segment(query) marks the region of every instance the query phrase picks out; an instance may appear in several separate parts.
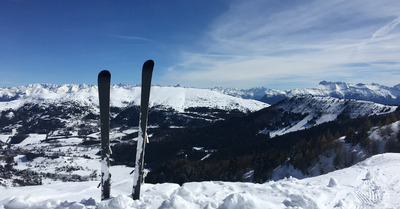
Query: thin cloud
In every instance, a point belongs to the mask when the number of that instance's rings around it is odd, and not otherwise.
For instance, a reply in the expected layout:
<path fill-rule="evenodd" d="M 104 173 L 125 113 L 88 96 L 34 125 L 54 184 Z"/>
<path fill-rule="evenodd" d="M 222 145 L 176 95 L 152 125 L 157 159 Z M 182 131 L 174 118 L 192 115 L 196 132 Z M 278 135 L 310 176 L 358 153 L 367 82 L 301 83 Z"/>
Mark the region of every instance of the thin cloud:
<path fill-rule="evenodd" d="M 372 35 L 371 40 L 378 39 L 376 38 L 381 38 L 387 36 L 391 31 L 395 29 L 398 24 L 400 24 L 400 16 L 398 16 L 398 17 L 386 25 L 380 28 Z"/>
<path fill-rule="evenodd" d="M 357 63 L 392 62 L 397 60 L 400 55 L 400 32 L 398 28 L 400 21 L 399 13 L 400 9 L 400 1 L 321 1 L 303 1 L 299 3 L 276 1 L 236 1 L 231 5 L 230 10 L 223 14 L 210 25 L 210 30 L 200 43 L 203 47 L 193 53 L 184 51 L 181 55 L 182 64 L 170 67 L 169 75 L 192 84 L 210 83 L 214 82 L 220 85 L 234 85 L 242 87 L 250 87 L 255 83 L 268 85 L 280 78 L 295 77 L 309 78 L 310 81 L 319 80 L 329 80 L 333 78 L 351 80 L 351 76 L 358 77 L 351 71 L 355 68 L 346 64 Z M 384 73 L 392 79 L 385 79 L 380 82 L 396 82 L 400 79 L 397 75 L 390 77 L 394 70 L 393 66 L 387 70 L 380 72 L 374 69 L 378 66 L 373 64 L 364 66 L 368 71 L 370 77 L 362 76 L 366 83 L 383 76 L 374 77 L 374 73 Z"/>
<path fill-rule="evenodd" d="M 113 34 L 105 33 L 92 32 L 90 31 L 78 30 L 64 29 L 64 31 L 69 32 L 84 34 L 94 35 L 98 36 L 109 37 L 118 39 L 129 40 L 135 40 L 140 41 L 151 42 L 152 40 L 147 38 L 138 36 L 130 35 Z"/>
<path fill-rule="evenodd" d="M 120 39 L 129 40 L 133 40 L 146 41 L 148 42 L 152 40 L 143 37 L 135 36 L 124 35 L 112 34 L 103 34 L 106 36 Z"/>

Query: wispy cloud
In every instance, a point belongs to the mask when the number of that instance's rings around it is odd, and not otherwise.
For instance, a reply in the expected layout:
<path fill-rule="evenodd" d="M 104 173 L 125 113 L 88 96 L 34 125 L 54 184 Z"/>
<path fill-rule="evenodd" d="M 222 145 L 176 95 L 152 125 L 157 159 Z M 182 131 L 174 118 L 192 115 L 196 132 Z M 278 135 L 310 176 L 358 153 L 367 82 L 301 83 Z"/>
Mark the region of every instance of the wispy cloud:
<path fill-rule="evenodd" d="M 400 16 L 397 17 L 397 18 L 380 28 L 373 34 L 371 39 L 373 40 L 378 38 L 385 37 L 393 30 L 395 29 L 398 24 L 400 24 Z"/>
<path fill-rule="evenodd" d="M 64 31 L 69 32 L 92 35 L 106 37 L 114 38 L 124 40 L 133 40 L 146 42 L 150 42 L 153 40 L 144 37 L 132 35 L 126 35 L 110 33 L 97 32 L 82 30 L 68 29 L 64 29 Z"/>
<path fill-rule="evenodd" d="M 244 87 L 249 87 L 257 85 L 274 86 L 290 77 L 301 85 L 314 85 L 317 80 L 333 80 L 338 79 L 351 82 L 379 82 L 390 85 L 399 82 L 400 78 L 396 72 L 400 69 L 398 61 L 400 54 L 400 30 L 400 2 L 396 0 L 370 1 L 357 0 L 351 1 L 338 0 L 334 1 L 314 0 L 300 1 L 257 0 L 253 1 L 234 1 L 229 10 L 213 22 L 207 35 L 199 44 L 206 46 L 190 52 L 184 50 L 181 55 L 181 64 L 170 67 L 170 76 L 192 85 L 214 85 Z M 362 67 L 365 71 L 356 71 L 350 63 L 367 63 Z M 391 66 L 373 64 L 393 62 Z M 378 80 L 381 76 L 387 79 Z M 360 75 L 355 73 L 365 73 Z"/>
<path fill-rule="evenodd" d="M 135 36 L 126 35 L 112 34 L 104 34 L 104 35 L 109 37 L 121 39 L 128 40 L 134 40 L 145 41 L 147 42 L 152 40 L 143 37 Z"/>

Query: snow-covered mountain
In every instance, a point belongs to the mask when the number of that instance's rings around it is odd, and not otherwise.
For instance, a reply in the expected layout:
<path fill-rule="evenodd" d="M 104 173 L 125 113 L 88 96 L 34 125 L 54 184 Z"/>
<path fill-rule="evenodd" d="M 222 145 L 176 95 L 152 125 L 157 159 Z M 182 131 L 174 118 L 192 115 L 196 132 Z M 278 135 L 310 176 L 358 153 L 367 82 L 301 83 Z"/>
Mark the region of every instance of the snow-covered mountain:
<path fill-rule="evenodd" d="M 230 96 L 206 89 L 201 89 L 177 87 L 169 87 L 153 86 L 151 92 L 150 107 L 163 107 L 169 109 L 173 109 L 179 112 L 183 112 L 187 109 L 197 107 L 202 107 L 216 109 L 233 110 L 233 109 L 245 112 L 251 112 L 270 106 L 267 104 L 253 100 L 246 100 Z M 62 86 L 50 84 L 32 84 L 27 86 L 4 88 L 0 88 L 0 110 L 11 108 L 17 108 L 27 103 L 49 103 L 76 102 L 85 105 L 94 106 L 98 106 L 98 90 L 96 85 L 83 85 L 67 84 Z M 140 87 L 135 85 L 115 85 L 111 87 L 111 107 L 117 107 L 138 106 L 140 103 Z"/>
<path fill-rule="evenodd" d="M 335 120 L 348 119 L 352 119 L 360 117 L 384 114 L 386 114 L 394 111 L 399 107 L 395 106 L 384 105 L 365 101 L 339 99 L 331 97 L 301 96 L 296 96 L 285 100 L 275 105 L 274 108 L 278 108 L 281 113 L 274 119 L 269 122 L 264 129 L 258 133 L 268 134 L 272 137 L 304 129 L 327 122 Z"/>
<path fill-rule="evenodd" d="M 97 86 L 89 85 L 69 85 L 33 84 L 26 86 L 0 89 L 0 154 L 0 185 L 36 185 L 42 183 L 41 179 L 45 175 L 45 179 L 69 181 L 85 181 L 98 178 L 97 170 L 89 164 L 96 164 L 98 156 L 94 155 L 99 151 L 99 126 L 98 91 Z M 184 128 L 208 125 L 214 122 L 237 116 L 243 116 L 269 106 L 268 104 L 258 101 L 234 97 L 206 89 L 200 89 L 176 87 L 167 87 L 153 86 L 151 91 L 149 118 L 149 134 L 152 141 L 161 141 L 167 136 L 175 131 Z M 127 149 L 123 146 L 134 146 L 138 130 L 139 119 L 140 87 L 133 85 L 115 85 L 111 87 L 110 131 L 111 146 L 117 151 L 111 156 L 126 165 L 135 159 L 131 155 L 135 149 Z M 81 163 L 89 165 L 82 168 Z M 150 145 L 148 151 L 153 151 Z"/>
<path fill-rule="evenodd" d="M 97 86 L 89 85 L 68 85 L 34 84 L 26 86 L 0 89 L 0 128 L 0 134 L 7 136 L 2 142 L 6 142 L 9 137 L 12 144 L 25 144 L 24 139 L 29 140 L 29 134 L 45 134 L 44 141 L 65 137 L 75 137 L 93 141 L 79 143 L 99 143 L 99 126 L 98 91 Z M 259 101 L 239 98 L 230 96 L 206 89 L 200 89 L 176 87 L 167 87 L 153 86 L 151 90 L 149 121 L 149 127 L 161 131 L 178 128 L 202 126 L 236 116 L 242 116 L 269 106 L 268 104 Z M 133 85 L 113 85 L 111 89 L 111 116 L 110 120 L 111 132 L 111 139 L 117 142 L 127 142 L 132 143 L 137 135 L 137 128 L 139 121 L 140 87 Z M 163 134 L 158 138 L 152 137 L 156 140 L 162 140 Z M 45 147 L 45 143 L 41 144 Z"/>
<path fill-rule="evenodd" d="M 269 89 L 263 87 L 248 89 L 233 89 L 213 88 L 213 90 L 237 97 L 256 99 L 270 104 L 274 104 L 282 100 L 282 99 L 297 96 L 303 96 L 308 95 L 324 97 L 327 96 L 343 99 L 352 99 L 369 101 L 384 104 L 400 105 L 400 84 L 390 87 L 374 83 L 370 84 L 353 84 L 342 82 L 335 82 L 321 81 L 317 87 L 313 88 L 286 90 L 286 91 Z"/>
<path fill-rule="evenodd" d="M 66 85 L 34 84 L 23 87 L 4 88 L 0 90 L 0 193 L 8 194 L 0 197 L 0 208 L 205 208 L 317 208 L 362 208 L 387 206 L 391 207 L 400 203 L 390 195 L 400 192 L 392 186 L 399 181 L 392 177 L 398 166 L 398 155 L 380 155 L 350 168 L 317 177 L 300 180 L 292 178 L 260 184 L 221 182 L 212 182 L 208 180 L 265 182 L 272 177 L 278 179 L 299 174 L 301 178 L 317 175 L 353 165 L 371 154 L 400 150 L 398 140 L 400 123 L 396 121 L 400 114 L 396 106 L 385 105 L 372 102 L 338 98 L 328 94 L 330 87 L 325 92 L 322 83 L 319 91 L 299 91 L 286 98 L 288 92 L 272 91 L 268 92 L 286 99 L 272 106 L 255 100 L 244 99 L 262 95 L 266 92 L 261 88 L 233 96 L 226 95 L 228 90 L 216 90 L 152 86 L 149 119 L 149 130 L 150 142 L 146 150 L 146 167 L 152 170 L 147 176 L 146 183 L 177 182 L 185 185 L 169 184 L 144 184 L 141 201 L 133 201 L 127 196 L 130 192 L 131 179 L 129 166 L 134 160 L 139 110 L 140 87 L 133 85 L 113 85 L 111 91 L 111 130 L 110 134 L 113 165 L 111 171 L 113 178 L 112 199 L 99 203 L 100 191 L 96 187 L 100 179 L 98 107 L 97 87 L 90 85 Z M 360 126 L 367 121 L 367 117 L 372 121 L 370 126 Z M 17 188 L 21 185 L 39 185 L 34 187 Z M 392 124 L 388 126 L 376 127 L 379 123 Z M 266 194 L 274 194 L 273 198 L 264 198 Z M 388 91 L 381 90 L 381 95 L 389 95 Z M 339 135 L 334 139 L 329 130 Z M 184 183 L 190 181 L 204 181 L 197 183 Z M 29 196 L 39 192 L 44 195 Z M 383 142 L 374 148 L 378 140 Z M 355 128 L 349 135 L 352 124 Z"/>
<path fill-rule="evenodd" d="M 264 87 L 260 87 L 247 89 L 239 89 L 215 87 L 216 88 L 211 88 L 211 90 L 223 93 L 228 95 L 249 99 L 254 99 L 258 100 L 265 96 L 266 95 L 281 95 L 285 94 L 285 91 L 279 90 L 268 89 Z"/>
<path fill-rule="evenodd" d="M 287 94 L 289 97 L 294 96 L 304 95 L 325 96 L 329 96 L 337 98 L 350 99 L 355 99 L 359 100 L 372 101 L 377 103 L 392 104 L 399 104 L 400 100 L 400 84 L 393 87 L 389 87 L 374 83 L 370 84 L 352 84 L 341 82 L 331 82 L 323 81 L 315 88 L 305 89 L 301 90 L 299 89 L 288 91 Z"/>
<path fill-rule="evenodd" d="M 398 105 L 400 104 L 400 84 L 390 87 L 374 83 L 370 84 L 353 84 L 342 82 L 335 82 L 321 81 L 316 88 L 311 88 L 287 90 L 279 90 L 269 89 L 262 87 L 247 89 L 215 88 L 210 89 L 210 91 L 241 98 L 257 100 L 269 104 L 274 104 L 286 98 L 297 96 L 304 96 L 309 95 L 313 96 L 326 97 L 326 96 L 343 99 L 354 99 L 358 100 L 371 101 L 376 103 Z M 51 84 L 32 84 L 25 86 L 4 88 L 0 88 L 0 102 L 9 101 L 32 97 L 40 98 L 40 95 L 49 94 L 47 95 L 59 96 L 67 93 L 85 96 L 92 94 L 90 98 L 97 97 L 97 86 L 82 84 L 81 85 L 67 84 L 62 86 Z M 202 97 L 212 96 L 213 97 L 218 97 L 221 95 L 210 93 L 207 89 L 202 89 L 175 87 L 168 87 L 154 86 L 152 94 L 159 94 L 153 97 L 160 99 L 152 105 L 162 105 L 169 106 L 180 111 L 185 108 L 183 98 L 189 107 L 191 102 L 196 102 L 197 105 L 209 106 L 216 103 L 212 101 L 207 105 L 197 102 L 202 101 Z M 117 102 L 130 102 L 140 95 L 139 86 L 135 85 L 120 84 L 113 86 L 111 91 L 115 91 L 115 93 L 120 93 L 124 98 L 124 91 L 137 92 L 133 94 L 121 101 L 116 101 L 111 105 L 121 106 L 122 104 Z M 225 107 L 232 106 L 236 101 L 229 101 Z"/>

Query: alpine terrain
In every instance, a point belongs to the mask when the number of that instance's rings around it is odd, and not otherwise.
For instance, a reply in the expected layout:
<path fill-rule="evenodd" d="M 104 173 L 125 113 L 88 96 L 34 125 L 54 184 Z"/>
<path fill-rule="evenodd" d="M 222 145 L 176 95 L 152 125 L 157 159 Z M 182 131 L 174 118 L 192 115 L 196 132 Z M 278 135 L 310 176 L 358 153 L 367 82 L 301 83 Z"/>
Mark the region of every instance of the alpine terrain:
<path fill-rule="evenodd" d="M 149 139 L 144 160 L 145 184 L 141 187 L 140 200 L 131 199 L 137 142 L 139 135 L 139 123 L 141 86 L 121 84 L 110 86 L 110 121 L 109 125 L 111 194 L 109 199 L 101 197 L 99 185 L 102 176 L 99 95 L 97 85 L 74 85 L 32 84 L 27 86 L 0 88 L 0 200 L 0 208 L 242 208 L 396 208 L 400 203 L 397 197 L 400 178 L 397 174 L 400 164 L 400 133 L 400 86 L 388 87 L 377 84 L 352 84 L 322 81 L 316 88 L 283 91 L 258 88 L 244 90 L 219 88 L 209 89 L 186 88 L 178 86 L 152 86 L 149 103 L 147 134 Z"/>

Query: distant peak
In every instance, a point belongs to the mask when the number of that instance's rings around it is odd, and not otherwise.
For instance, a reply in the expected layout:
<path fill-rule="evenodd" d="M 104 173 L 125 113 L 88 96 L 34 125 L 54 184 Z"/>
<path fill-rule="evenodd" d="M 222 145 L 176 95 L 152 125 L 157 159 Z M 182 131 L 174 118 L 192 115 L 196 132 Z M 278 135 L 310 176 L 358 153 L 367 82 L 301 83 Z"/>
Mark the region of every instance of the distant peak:
<path fill-rule="evenodd" d="M 333 82 L 329 82 L 324 80 L 325 81 L 322 81 L 318 84 L 321 85 L 328 85 Z"/>
<path fill-rule="evenodd" d="M 340 82 L 335 82 L 327 81 L 323 80 L 325 81 L 322 81 L 318 84 L 321 85 L 327 86 L 332 85 L 345 85 L 343 84 L 347 85 L 347 83 L 343 82 L 338 81 Z"/>

